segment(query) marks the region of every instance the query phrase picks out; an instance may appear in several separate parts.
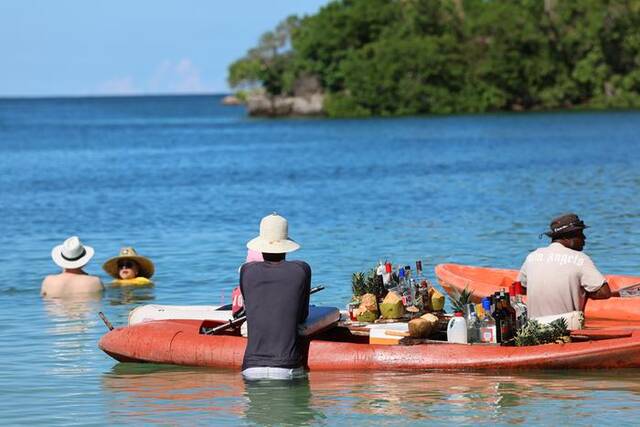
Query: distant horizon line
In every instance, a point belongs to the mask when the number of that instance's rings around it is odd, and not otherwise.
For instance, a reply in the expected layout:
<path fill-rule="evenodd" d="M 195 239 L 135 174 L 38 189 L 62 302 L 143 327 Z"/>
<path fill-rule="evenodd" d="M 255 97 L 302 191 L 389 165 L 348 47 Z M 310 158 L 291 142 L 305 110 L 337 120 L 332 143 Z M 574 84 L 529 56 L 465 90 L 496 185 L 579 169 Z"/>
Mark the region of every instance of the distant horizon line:
<path fill-rule="evenodd" d="M 223 96 L 232 95 L 231 91 L 226 93 L 159 93 L 137 94 L 98 94 L 76 95 L 7 95 L 7 96 L 0 94 L 0 100 L 24 100 L 53 99 L 82 99 L 105 98 L 131 98 L 154 97 L 186 97 L 209 96 Z"/>

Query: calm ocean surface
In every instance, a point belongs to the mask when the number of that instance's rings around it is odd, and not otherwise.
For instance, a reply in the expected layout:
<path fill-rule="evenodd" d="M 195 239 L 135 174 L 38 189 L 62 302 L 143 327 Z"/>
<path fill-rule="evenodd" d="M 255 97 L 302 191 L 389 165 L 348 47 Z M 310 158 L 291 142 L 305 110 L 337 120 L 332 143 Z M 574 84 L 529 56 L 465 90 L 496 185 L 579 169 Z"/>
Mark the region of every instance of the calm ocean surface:
<path fill-rule="evenodd" d="M 538 371 L 502 374 L 458 373 L 312 373 L 308 381 L 291 384 L 245 385 L 237 372 L 136 364 L 119 364 L 97 349 L 98 338 L 107 331 L 96 312 L 102 311 L 117 327 L 126 323 L 129 310 L 141 304 L 217 304 L 228 302 L 246 253 L 245 242 L 257 235 L 260 218 L 274 210 L 290 219 L 290 235 L 303 245 L 295 257 L 311 263 L 314 284 L 325 284 L 327 289 L 311 297 L 314 303 L 344 307 L 350 296 L 350 274 L 368 269 L 381 258 L 407 264 L 421 258 L 433 280 L 433 265 L 446 261 L 517 269 L 528 252 L 547 241 L 537 239 L 552 216 L 574 209 L 590 226 L 586 250 L 603 272 L 640 275 L 640 112 L 629 112 L 490 115 L 358 120 L 263 120 L 246 118 L 242 107 L 221 107 L 219 97 L 145 97 L 94 99 L 0 100 L 0 369 L 0 425 L 201 424 L 363 424 L 448 423 L 625 424 L 640 419 L 640 370 L 608 371 Z M 100 265 L 124 246 L 133 246 L 157 264 L 154 289 L 108 289 L 102 297 L 87 301 L 42 300 L 38 294 L 43 276 L 59 271 L 50 258 L 50 249 L 73 233 L 97 251 L 87 270 L 108 280 Z"/>

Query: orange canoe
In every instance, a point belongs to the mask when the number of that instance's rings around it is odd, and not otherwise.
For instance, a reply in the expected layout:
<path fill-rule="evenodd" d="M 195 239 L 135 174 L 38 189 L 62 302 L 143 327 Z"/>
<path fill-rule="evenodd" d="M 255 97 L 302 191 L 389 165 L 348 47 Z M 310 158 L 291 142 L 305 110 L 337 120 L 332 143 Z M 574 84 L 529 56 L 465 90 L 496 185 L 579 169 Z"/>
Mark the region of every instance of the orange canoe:
<path fill-rule="evenodd" d="M 640 330 L 596 331 L 574 331 L 582 341 L 562 344 L 550 344 L 528 347 L 503 347 L 495 345 L 467 344 L 451 344 L 444 342 L 431 342 L 412 345 L 377 345 L 368 343 L 368 337 L 352 335 L 347 328 L 335 327 L 311 340 L 306 351 L 308 355 L 307 364 L 310 371 L 339 371 L 360 370 L 391 371 L 414 370 L 486 370 L 509 369 L 584 368 L 615 368 L 640 367 Z M 120 362 L 146 362 L 192 366 L 240 369 L 247 339 L 233 334 L 211 336 L 200 334 L 202 325 L 209 327 L 216 324 L 210 321 L 194 320 L 159 320 L 115 329 L 104 335 L 99 342 L 99 347 L 109 355 Z"/>
<path fill-rule="evenodd" d="M 466 287 L 473 292 L 473 300 L 478 303 L 483 297 L 488 296 L 503 288 L 507 289 L 517 278 L 518 270 L 490 268 L 451 264 L 438 264 L 435 269 L 435 273 L 438 280 L 447 293 L 454 291 L 460 292 Z M 585 309 L 586 322 L 590 325 L 612 322 L 619 325 L 629 323 L 640 322 L 640 297 L 615 297 L 605 300 L 588 300 Z M 640 283 L 640 277 L 616 275 L 607 275 L 606 277 L 612 291 L 617 291 L 628 286 Z"/>

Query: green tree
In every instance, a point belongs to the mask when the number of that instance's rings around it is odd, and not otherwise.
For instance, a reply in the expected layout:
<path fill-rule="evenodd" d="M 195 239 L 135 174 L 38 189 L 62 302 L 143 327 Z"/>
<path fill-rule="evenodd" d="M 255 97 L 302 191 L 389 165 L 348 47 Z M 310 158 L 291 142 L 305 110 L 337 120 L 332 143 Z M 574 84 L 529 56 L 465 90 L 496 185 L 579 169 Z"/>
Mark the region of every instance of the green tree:
<path fill-rule="evenodd" d="M 325 109 L 330 116 L 392 115 L 567 108 L 640 108 L 640 0 L 334 0 L 313 15 L 302 18 L 290 17 L 260 39 L 259 45 L 229 67 L 229 82 L 233 87 L 260 86 L 272 94 L 290 94 L 295 83 L 302 76 L 316 76 L 326 96 Z"/>
<path fill-rule="evenodd" d="M 232 63 L 229 68 L 228 81 L 231 87 L 242 89 L 253 88 L 260 86 L 272 94 L 291 92 L 296 72 L 292 66 L 294 59 L 294 55 L 290 48 L 291 33 L 299 26 L 301 20 L 296 16 L 290 16 L 279 23 L 274 31 L 264 33 L 260 38 L 258 46 L 252 49 L 242 58 Z"/>

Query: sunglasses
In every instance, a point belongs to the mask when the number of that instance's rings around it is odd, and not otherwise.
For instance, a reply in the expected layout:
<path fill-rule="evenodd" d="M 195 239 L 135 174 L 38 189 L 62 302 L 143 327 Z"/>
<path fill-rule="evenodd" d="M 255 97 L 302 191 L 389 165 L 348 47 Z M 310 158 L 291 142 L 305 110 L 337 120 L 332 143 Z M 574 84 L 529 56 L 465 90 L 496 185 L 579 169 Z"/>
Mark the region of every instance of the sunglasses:
<path fill-rule="evenodd" d="M 118 269 L 130 269 L 134 267 L 135 265 L 136 264 L 132 261 L 125 261 L 118 263 Z"/>

